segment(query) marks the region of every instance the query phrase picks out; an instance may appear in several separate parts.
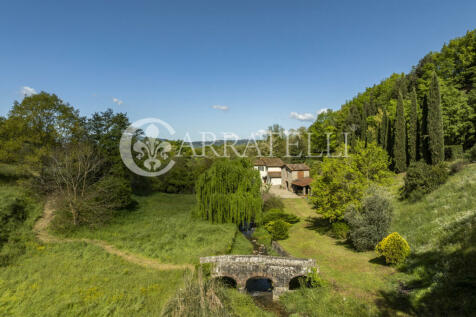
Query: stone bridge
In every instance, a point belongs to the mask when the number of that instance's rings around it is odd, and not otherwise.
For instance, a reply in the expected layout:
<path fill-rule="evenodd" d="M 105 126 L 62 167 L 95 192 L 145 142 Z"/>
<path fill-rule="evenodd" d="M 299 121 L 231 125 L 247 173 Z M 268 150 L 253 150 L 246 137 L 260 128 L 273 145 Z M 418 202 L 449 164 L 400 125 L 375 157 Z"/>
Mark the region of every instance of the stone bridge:
<path fill-rule="evenodd" d="M 303 259 L 288 257 L 283 257 L 256 255 L 224 255 L 220 256 L 212 256 L 200 258 L 200 264 L 212 263 L 211 274 L 212 278 L 223 278 L 232 279 L 240 291 L 245 291 L 247 287 L 247 282 L 254 279 L 269 279 L 272 284 L 273 298 L 276 299 L 283 293 L 288 290 L 291 284 L 295 284 L 300 277 L 306 276 L 312 267 L 316 267 L 316 263 L 314 259 Z"/>

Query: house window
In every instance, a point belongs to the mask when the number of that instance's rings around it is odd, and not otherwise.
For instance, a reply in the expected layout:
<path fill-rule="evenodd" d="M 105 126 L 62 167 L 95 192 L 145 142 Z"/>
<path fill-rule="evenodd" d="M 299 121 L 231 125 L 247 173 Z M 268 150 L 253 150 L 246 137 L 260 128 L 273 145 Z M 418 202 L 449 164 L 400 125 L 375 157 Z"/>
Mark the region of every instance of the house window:
<path fill-rule="evenodd" d="M 264 171 L 264 166 L 259 166 L 258 169 L 259 167 L 259 171 Z"/>

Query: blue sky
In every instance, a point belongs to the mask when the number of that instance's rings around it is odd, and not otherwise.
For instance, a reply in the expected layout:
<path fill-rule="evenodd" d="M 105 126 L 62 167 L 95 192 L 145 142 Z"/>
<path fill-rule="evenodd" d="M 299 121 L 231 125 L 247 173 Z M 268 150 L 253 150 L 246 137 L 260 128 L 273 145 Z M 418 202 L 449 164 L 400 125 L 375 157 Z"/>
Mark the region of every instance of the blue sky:
<path fill-rule="evenodd" d="M 132 121 L 147 117 L 158 117 L 174 126 L 179 139 L 189 130 L 193 139 L 198 139 L 199 131 L 234 132 L 245 139 L 251 133 L 277 122 L 289 129 L 311 124 L 291 117 L 291 113 L 315 115 L 319 110 L 326 108 L 338 109 L 345 101 L 394 72 L 407 72 L 429 51 L 439 50 L 444 43 L 476 27 L 476 1 L 392 1 L 213 1 L 83 1 L 1 1 L 0 9 L 0 115 L 6 115 L 14 100 L 22 99 L 22 86 L 55 93 L 87 115 L 110 107 L 117 111 L 127 112 Z"/>

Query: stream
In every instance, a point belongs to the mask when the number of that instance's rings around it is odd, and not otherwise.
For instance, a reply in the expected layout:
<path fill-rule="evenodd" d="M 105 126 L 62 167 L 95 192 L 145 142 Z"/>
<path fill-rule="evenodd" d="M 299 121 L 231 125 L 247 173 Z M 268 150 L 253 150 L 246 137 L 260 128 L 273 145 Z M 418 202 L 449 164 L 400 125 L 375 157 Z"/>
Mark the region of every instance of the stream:
<path fill-rule="evenodd" d="M 280 317 L 288 317 L 290 314 L 286 311 L 284 306 L 277 301 L 273 301 L 272 288 L 272 284 L 270 280 L 266 279 L 255 279 L 253 280 L 249 280 L 246 285 L 248 293 L 253 299 L 256 305 L 264 310 L 272 313 Z M 254 229 L 253 227 L 249 227 L 245 229 L 240 227 L 240 230 L 245 237 L 252 243 L 253 247 L 253 254 L 258 255 L 268 255 L 267 248 L 262 244 L 261 244 L 255 239 L 252 236 Z"/>

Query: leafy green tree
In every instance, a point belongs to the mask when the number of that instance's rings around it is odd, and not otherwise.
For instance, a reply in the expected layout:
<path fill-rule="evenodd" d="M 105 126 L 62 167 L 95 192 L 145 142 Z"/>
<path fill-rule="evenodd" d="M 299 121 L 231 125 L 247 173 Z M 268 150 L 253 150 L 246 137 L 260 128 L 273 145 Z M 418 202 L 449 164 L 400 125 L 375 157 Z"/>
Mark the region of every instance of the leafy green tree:
<path fill-rule="evenodd" d="M 373 182 L 382 183 L 386 181 L 391 175 L 388 169 L 390 163 L 388 155 L 385 151 L 374 142 L 368 143 L 366 148 L 363 141 L 358 141 L 353 150 L 352 158 L 356 168 L 360 172 L 367 182 Z"/>
<path fill-rule="evenodd" d="M 240 159 L 235 160 L 216 160 L 211 167 L 198 178 L 196 185 L 197 208 L 194 212 L 197 216 L 214 223 L 231 223 L 240 224 L 253 222 L 260 223 L 262 215 L 262 200 L 260 191 L 261 181 L 258 171 L 254 169 L 248 160 Z"/>
<path fill-rule="evenodd" d="M 417 160 L 417 135 L 418 113 L 418 109 L 416 89 L 413 87 L 411 95 L 411 103 L 409 119 L 408 134 L 408 146 L 409 162 L 413 162 Z"/>
<path fill-rule="evenodd" d="M 119 153 L 119 144 L 122 134 L 130 124 L 129 120 L 125 113 L 114 113 L 112 109 L 107 109 L 106 111 L 94 113 L 86 122 L 87 137 L 89 142 L 93 145 L 103 161 L 105 162 L 104 169 L 111 173 L 122 176 L 125 176 L 127 172 Z"/>
<path fill-rule="evenodd" d="M 318 174 L 313 176 L 314 180 L 311 186 L 312 193 L 310 199 L 316 209 L 316 211 L 331 222 L 342 220 L 345 210 L 351 205 L 359 206 L 361 198 L 369 184 L 374 183 L 381 183 L 387 180 L 389 175 L 388 166 L 388 157 L 385 151 L 374 143 L 369 143 L 366 148 L 364 141 L 358 141 L 351 155 L 347 158 L 325 158 L 320 166 Z"/>
<path fill-rule="evenodd" d="M 441 84 L 441 104 L 443 125 L 444 137 L 444 143 L 450 145 L 455 145 L 462 144 L 460 145 L 470 144 L 474 138 L 476 133 L 472 121 L 476 115 L 474 110 L 468 103 L 468 98 L 465 92 L 457 89 L 454 86 Z"/>
<path fill-rule="evenodd" d="M 80 140 L 84 135 L 84 118 L 80 117 L 79 112 L 53 94 L 49 94 L 45 92 L 42 92 L 34 95 L 25 97 L 21 103 L 15 101 L 13 106 L 8 115 L 8 117 L 0 126 L 0 161 L 25 163 L 31 168 L 37 170 L 41 168 L 42 157 L 46 156 L 51 152 L 53 148 L 67 142 L 74 142 Z"/>
<path fill-rule="evenodd" d="M 444 138 L 442 117 L 441 108 L 441 101 L 439 85 L 438 78 L 435 72 L 433 74 L 429 91 L 428 104 L 428 126 L 429 144 L 429 148 L 431 156 L 431 160 L 432 164 L 437 164 L 444 161 Z"/>
<path fill-rule="evenodd" d="M 395 167 L 396 171 L 401 172 L 406 171 L 406 143 L 405 122 L 403 101 L 403 97 L 401 91 L 400 91 L 398 95 L 397 107 L 396 111 L 395 132 L 394 154 L 395 162 Z"/>
<path fill-rule="evenodd" d="M 311 186 L 312 193 L 310 200 L 316 209 L 316 212 L 320 214 L 331 222 L 341 220 L 345 211 L 349 205 L 358 205 L 364 191 L 365 186 L 363 176 L 356 168 L 351 157 L 347 158 L 329 158 L 325 157 L 321 166 L 320 174 L 313 176 L 314 180 Z"/>
<path fill-rule="evenodd" d="M 331 152 L 335 150 L 339 144 L 338 139 L 338 132 L 336 120 L 336 114 L 332 110 L 328 110 L 319 114 L 315 122 L 308 128 L 308 132 L 311 133 L 311 146 L 312 154 L 315 155 L 322 153 L 324 151 L 323 155 L 326 155 L 327 145 L 327 134 L 330 134 L 329 142 Z M 307 141 L 307 135 L 306 138 Z"/>

